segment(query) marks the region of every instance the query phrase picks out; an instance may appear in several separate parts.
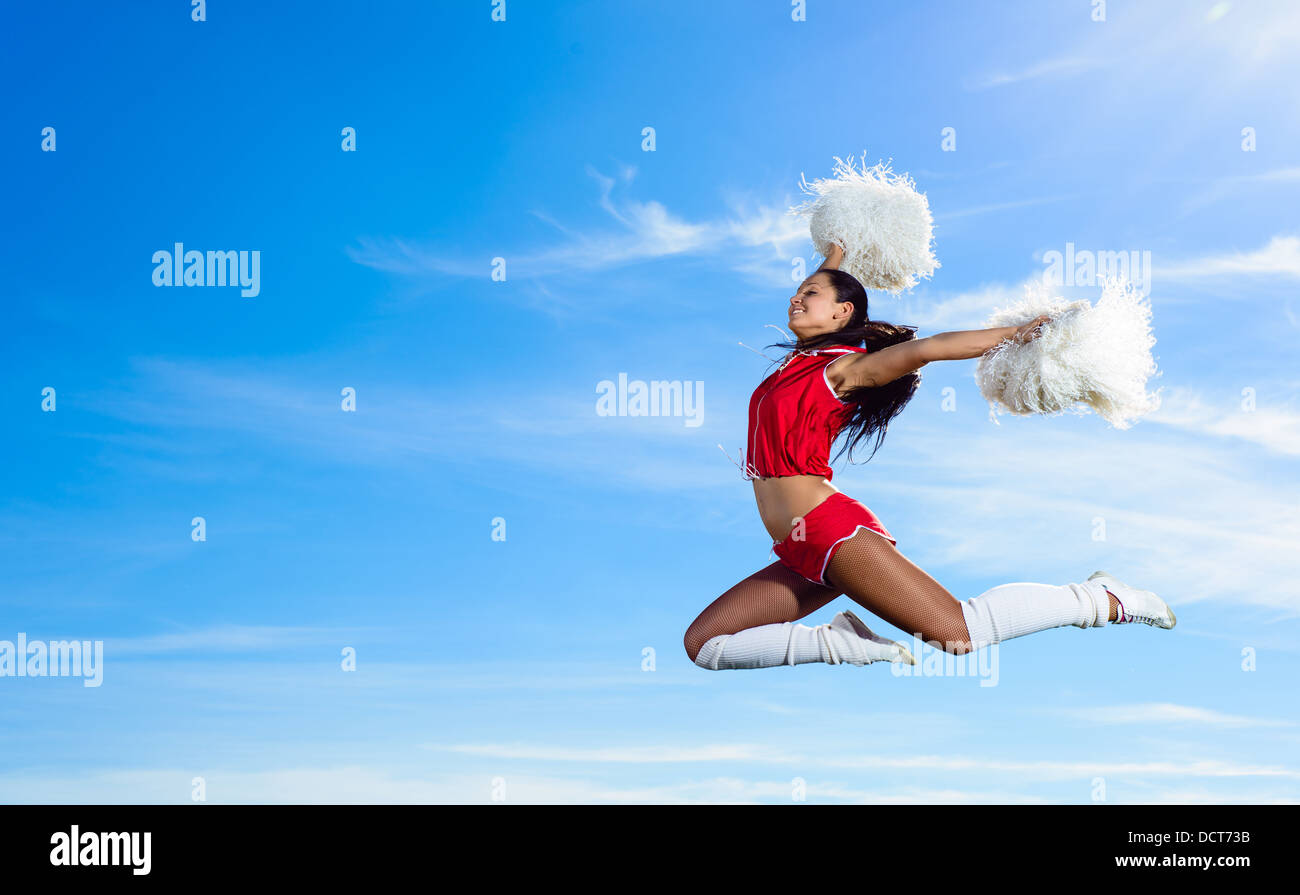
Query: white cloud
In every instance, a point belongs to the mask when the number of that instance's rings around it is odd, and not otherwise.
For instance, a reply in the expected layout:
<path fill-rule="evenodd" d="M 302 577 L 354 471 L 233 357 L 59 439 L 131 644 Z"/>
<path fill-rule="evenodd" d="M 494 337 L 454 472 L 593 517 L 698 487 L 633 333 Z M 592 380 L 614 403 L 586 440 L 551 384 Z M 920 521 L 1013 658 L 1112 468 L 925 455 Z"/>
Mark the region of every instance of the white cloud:
<path fill-rule="evenodd" d="M 1040 61 L 1012 71 L 997 72 L 985 75 L 968 84 L 968 90 L 983 90 L 1053 76 L 1065 76 L 1078 74 L 1096 69 L 1104 65 L 1104 59 L 1075 56 L 1063 56 Z"/>
<path fill-rule="evenodd" d="M 1300 456 L 1300 414 L 1288 407 L 1257 406 L 1252 410 L 1244 409 L 1240 398 L 1227 407 L 1217 407 L 1207 402 L 1201 393 L 1185 388 L 1175 388 L 1164 391 L 1161 409 L 1149 416 L 1150 421 L 1193 432 L 1248 441 L 1277 453 L 1290 456 Z"/>
<path fill-rule="evenodd" d="M 1260 186 L 1274 186 L 1280 184 L 1300 184 L 1300 167 L 1289 167 L 1247 175 L 1240 175 L 1218 178 L 1184 202 L 1184 211 L 1190 211 L 1240 194 L 1242 190 Z"/>
<path fill-rule="evenodd" d="M 490 804 L 499 792 L 505 804 L 734 804 L 791 803 L 792 781 L 715 776 L 637 786 L 625 780 L 607 782 L 532 772 L 506 764 L 498 768 L 452 773 L 355 765 L 240 770 L 206 767 L 94 770 L 66 775 L 13 774 L 0 776 L 0 796 L 8 804 L 192 804 L 193 777 L 204 777 L 208 804 Z M 1086 779 L 1085 775 L 1116 777 L 1118 771 L 1140 776 L 1122 786 L 1112 779 L 1108 801 L 1118 803 L 1293 803 L 1297 800 L 1275 790 L 1279 779 L 1254 767 L 1211 763 L 1173 764 L 1068 764 L 1056 763 L 1007 764 L 993 762 L 987 767 L 1014 775 L 1027 766 L 1035 779 L 1042 779 L 1045 764 L 1069 780 Z M 811 803 L 898 804 L 1046 804 L 1060 800 L 986 785 L 978 789 L 936 785 L 884 787 L 847 785 L 821 775 L 806 781 L 806 800 Z M 1233 780 L 1231 793 L 1187 785 L 1190 778 Z M 908 767 L 938 764 L 968 772 L 983 766 L 964 762 L 951 764 L 925 757 Z M 1240 787 L 1247 778 L 1270 783 L 1266 791 L 1251 794 Z M 1175 779 L 1182 786 L 1168 789 L 1146 778 L 1147 774 Z M 875 766 L 896 767 L 888 761 Z"/>
<path fill-rule="evenodd" d="M 458 744 L 443 746 L 429 745 L 428 749 L 497 758 L 592 763 L 671 763 L 725 761 L 733 762 L 792 763 L 799 759 L 794 756 L 771 747 L 748 744 L 715 744 L 700 746 L 664 746 L 660 745 L 625 747 L 570 747 L 517 743 L 509 744 L 495 743 L 491 744 Z"/>
<path fill-rule="evenodd" d="M 1001 211 L 1062 201 L 1074 198 L 1072 195 L 1048 196 L 1005 202 L 988 204 L 934 214 L 934 219 L 939 222 L 967 217 L 993 213 Z"/>
<path fill-rule="evenodd" d="M 432 774 L 415 771 L 350 765 L 327 767 L 294 767 L 252 771 L 197 767 L 169 769 L 113 770 L 57 777 L 30 775 L 0 777 L 0 795 L 9 804 L 191 804 L 194 777 L 204 777 L 207 804 L 485 804 L 493 802 L 495 773 Z M 629 792 L 581 779 L 510 773 L 503 778 L 506 804 L 554 804 L 638 801 L 691 801 L 673 788 Z M 712 791 L 725 794 L 723 787 L 714 787 Z"/>
<path fill-rule="evenodd" d="M 1291 277 L 1300 277 L 1300 237 L 1288 236 L 1274 236 L 1265 247 L 1251 251 L 1218 253 L 1169 263 L 1156 263 L 1155 275 L 1167 279 L 1193 279 L 1206 277 L 1244 275 L 1271 275 Z"/>
<path fill-rule="evenodd" d="M 89 397 L 98 411 L 155 430 L 233 431 L 256 437 L 261 445 L 329 459 L 411 469 L 423 474 L 428 457 L 493 461 L 627 488 L 685 491 L 734 487 L 740 473 L 716 450 L 717 441 L 744 433 L 743 397 L 725 398 L 706 387 L 700 427 L 686 427 L 684 416 L 608 417 L 596 415 L 596 378 L 585 392 L 518 391 L 515 405 L 504 407 L 484 387 L 480 390 L 446 389 L 440 393 L 414 392 L 395 386 L 367 393 L 365 414 L 340 414 L 336 398 L 308 385 L 312 374 L 298 370 L 291 376 L 264 369 L 257 373 L 240 367 L 143 359 L 135 362 L 140 378 Z M 141 455 L 192 450 L 194 440 L 158 439 L 143 434 L 136 438 L 113 437 L 120 450 Z"/>
<path fill-rule="evenodd" d="M 811 240 L 807 218 L 787 213 L 789 205 L 781 207 L 756 203 L 733 197 L 730 207 L 733 215 L 723 225 L 730 238 L 739 245 L 750 247 L 770 247 L 772 251 L 770 257 L 784 262 L 787 268 L 790 260 L 796 252 L 811 248 Z"/>
<path fill-rule="evenodd" d="M 1089 779 L 1096 776 L 1115 777 L 1167 776 L 1176 778 L 1199 777 L 1222 778 L 1256 777 L 1264 779 L 1300 780 L 1300 770 L 1283 766 L 1245 764 L 1212 760 L 1170 761 L 1083 761 L 992 759 L 985 757 L 940 755 L 896 756 L 869 755 L 855 758 L 827 759 L 825 763 L 839 767 L 902 770 L 963 771 L 981 773 L 1004 773 L 1014 775 L 1022 779 L 1061 780 Z"/>
<path fill-rule="evenodd" d="M 113 656 L 167 653 L 185 651 L 262 651 L 282 649 L 325 642 L 336 643 L 340 636 L 357 632 L 355 628 L 340 629 L 293 627 L 223 625 L 205 629 L 130 638 L 109 639 L 105 646 Z"/>
<path fill-rule="evenodd" d="M 751 804 L 792 801 L 792 782 L 785 780 L 754 780 L 724 776 L 638 786 L 623 780 L 607 783 L 578 778 L 524 772 L 507 765 L 493 771 L 436 773 L 351 765 L 326 767 L 294 767 L 254 771 L 211 768 L 137 769 L 96 771 L 64 776 L 0 776 L 0 795 L 10 804 L 192 804 L 193 777 L 204 777 L 208 804 L 490 804 L 498 792 L 504 804 Z M 860 789 L 813 779 L 806 783 L 806 801 L 867 804 L 1045 803 L 1048 799 L 992 789 L 903 787 L 896 790 Z"/>
<path fill-rule="evenodd" d="M 917 333 L 922 337 L 940 331 L 982 328 L 990 315 L 998 308 L 1015 303 L 1024 297 L 1024 287 L 993 283 L 954 293 L 945 293 L 928 290 L 922 295 L 905 294 L 897 298 L 877 298 L 872 302 L 870 314 L 874 317 L 917 326 L 926 331 Z"/>
<path fill-rule="evenodd" d="M 1225 728 L 1274 727 L 1296 727 L 1296 721 L 1270 718 L 1261 718 L 1229 714 L 1207 709 L 1168 703 L 1137 704 L 1073 709 L 1064 709 L 1061 713 L 1093 723 L 1112 724 L 1189 724 Z"/>
<path fill-rule="evenodd" d="M 849 769 L 926 770 L 1008 774 L 1041 780 L 1087 779 L 1094 776 L 1251 777 L 1300 780 L 1300 770 L 1286 766 L 1236 763 L 1211 759 L 1176 761 L 1125 761 L 1103 760 L 1073 761 L 1041 759 L 996 758 L 985 755 L 893 755 L 874 753 L 855 755 L 820 754 L 815 757 L 760 745 L 735 743 L 680 746 L 665 745 L 641 747 L 568 747 L 529 743 L 480 743 L 430 746 L 431 749 L 500 759 L 579 763 L 588 765 L 612 763 L 667 764 L 720 761 Z"/>
<path fill-rule="evenodd" d="M 1057 56 L 976 75 L 965 84 L 968 90 L 982 90 L 1049 79 L 1086 75 L 1095 92 L 1103 80 L 1142 85 L 1145 94 L 1152 95 L 1168 88 L 1201 90 L 1203 94 L 1226 94 L 1247 89 L 1267 76 L 1278 88 L 1288 82 L 1277 72 L 1295 67 L 1294 47 L 1300 40 L 1300 8 L 1288 0 L 1254 0 L 1249 4 L 1236 4 L 1216 21 L 1207 20 L 1204 8 L 1174 0 L 1125 6 L 1123 13 L 1098 22 L 1091 19 L 1092 9 L 1086 5 L 1059 10 L 1051 21 L 1040 20 L 1040 27 L 1058 35 L 1077 35 Z M 1197 60 L 1190 70 L 1188 60 Z"/>
<path fill-rule="evenodd" d="M 787 280 L 791 253 L 811 245 L 806 219 L 787 214 L 787 210 L 733 196 L 730 216 L 714 220 L 690 221 L 677 215 L 658 201 L 615 200 L 618 182 L 588 165 L 587 172 L 599 185 L 599 205 L 619 227 L 615 230 L 587 233 L 565 226 L 545 212 L 533 212 L 567 237 L 564 242 L 537 252 L 509 252 L 503 247 L 496 250 L 506 258 L 508 276 L 534 277 L 571 272 L 590 272 L 671 257 L 716 254 L 741 272 L 757 272 L 765 281 Z M 380 240 L 358 239 L 359 247 L 346 250 L 356 263 L 383 271 L 413 277 L 432 273 L 465 277 L 487 277 L 492 254 L 471 258 L 413 245 L 401 239 Z M 630 182 L 632 169 L 624 168 L 623 182 Z M 770 251 L 756 255 L 753 250 L 766 247 Z"/>

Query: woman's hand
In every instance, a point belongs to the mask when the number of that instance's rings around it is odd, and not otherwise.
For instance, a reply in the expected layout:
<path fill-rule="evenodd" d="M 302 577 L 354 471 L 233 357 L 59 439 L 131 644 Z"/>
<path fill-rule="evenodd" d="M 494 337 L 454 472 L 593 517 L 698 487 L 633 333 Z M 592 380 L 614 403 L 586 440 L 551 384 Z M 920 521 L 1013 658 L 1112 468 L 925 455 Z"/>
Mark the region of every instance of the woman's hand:
<path fill-rule="evenodd" d="M 1047 315 L 1042 315 L 1019 327 L 1012 337 L 1013 341 L 1020 344 L 1024 344 L 1037 338 L 1041 335 L 1041 327 L 1043 323 L 1049 322 L 1052 318 Z"/>
<path fill-rule="evenodd" d="M 838 269 L 844 254 L 844 249 L 837 244 L 832 243 L 828 251 L 826 259 L 818 269 Z"/>

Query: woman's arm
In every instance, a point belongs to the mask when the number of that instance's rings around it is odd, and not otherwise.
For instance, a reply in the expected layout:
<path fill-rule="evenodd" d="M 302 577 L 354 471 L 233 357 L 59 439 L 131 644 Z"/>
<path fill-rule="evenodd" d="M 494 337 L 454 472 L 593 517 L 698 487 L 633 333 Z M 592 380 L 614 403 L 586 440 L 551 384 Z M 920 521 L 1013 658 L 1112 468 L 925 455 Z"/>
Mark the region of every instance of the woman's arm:
<path fill-rule="evenodd" d="M 833 242 L 825 260 L 818 270 L 829 269 L 838 269 L 843 258 L 844 252 L 843 248 Z"/>
<path fill-rule="evenodd" d="M 924 338 L 906 341 L 872 353 L 847 355 L 827 365 L 826 376 L 837 395 L 856 387 L 876 387 L 885 385 L 933 361 L 969 359 L 981 356 L 1007 339 L 1018 342 L 1031 341 L 1041 335 L 1040 326 L 1051 317 L 1041 316 L 1021 326 L 1000 327 L 980 330 L 947 332 Z"/>
<path fill-rule="evenodd" d="M 976 330 L 947 332 L 928 337 L 918 341 L 928 343 L 925 351 L 928 361 L 969 359 L 979 357 L 1007 339 L 1019 342 L 1030 341 L 1040 335 L 1041 324 L 1050 320 L 1049 316 L 1043 315 L 1019 327 L 1013 326 Z"/>

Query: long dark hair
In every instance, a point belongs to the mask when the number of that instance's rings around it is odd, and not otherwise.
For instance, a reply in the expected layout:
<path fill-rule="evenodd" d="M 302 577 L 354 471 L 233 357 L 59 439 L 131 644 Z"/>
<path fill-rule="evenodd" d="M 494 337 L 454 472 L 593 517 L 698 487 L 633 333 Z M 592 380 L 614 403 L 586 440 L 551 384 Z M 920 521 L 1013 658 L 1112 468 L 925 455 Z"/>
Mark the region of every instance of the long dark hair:
<path fill-rule="evenodd" d="M 857 278 L 841 270 L 828 268 L 817 272 L 829 277 L 838 302 L 852 301 L 854 311 L 847 324 L 835 332 L 820 334 L 805 340 L 778 343 L 768 346 L 791 350 L 810 350 L 840 345 L 866 348 L 872 352 L 915 338 L 916 327 L 899 325 L 869 319 L 867 293 Z M 897 416 L 911 399 L 919 386 L 921 378 L 918 372 L 911 372 L 880 387 L 864 386 L 851 389 L 843 399 L 855 405 L 852 416 L 836 438 L 843 441 L 835 459 L 848 450 L 849 461 L 853 463 L 853 450 L 863 438 L 876 437 L 868 462 L 880 447 L 890 421 Z"/>

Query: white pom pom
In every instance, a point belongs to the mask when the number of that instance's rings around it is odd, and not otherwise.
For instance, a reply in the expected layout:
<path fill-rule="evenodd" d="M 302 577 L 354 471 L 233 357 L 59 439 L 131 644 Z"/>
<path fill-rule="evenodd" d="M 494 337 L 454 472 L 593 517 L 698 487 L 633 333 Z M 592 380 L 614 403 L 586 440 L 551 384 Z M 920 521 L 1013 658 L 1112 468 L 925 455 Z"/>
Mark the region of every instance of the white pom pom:
<path fill-rule="evenodd" d="M 915 285 L 918 277 L 929 277 L 939 265 L 931 250 L 932 218 L 926 197 L 916 191 L 908 174 L 894 175 L 886 162 L 867 169 L 864 156 L 860 173 L 852 165 L 835 156 L 834 179 L 817 179 L 810 185 L 801 177 L 802 190 L 817 197 L 791 209 L 788 213 L 809 216 L 811 237 L 818 254 L 827 255 L 833 242 L 845 249 L 840 269 L 856 277 L 865 288 L 883 290 L 896 294 Z"/>
<path fill-rule="evenodd" d="M 996 420 L 995 411 L 1016 414 L 1050 414 L 1070 409 L 1083 414 L 1089 407 L 1114 427 L 1126 430 L 1133 420 L 1159 407 L 1159 392 L 1146 394 L 1146 382 L 1157 370 L 1150 350 L 1155 341 L 1150 328 L 1150 307 L 1132 285 L 1120 279 L 1106 279 L 1101 298 L 1095 307 L 1085 300 L 1070 302 L 1048 295 L 1045 289 L 1026 289 L 1026 299 L 1008 308 L 997 310 L 986 322 L 989 327 L 1020 326 L 1043 314 L 1054 318 L 1043 326 L 1039 337 L 1021 345 L 1007 340 L 980 358 L 975 375 L 982 394 L 991 404 L 990 416 Z"/>

